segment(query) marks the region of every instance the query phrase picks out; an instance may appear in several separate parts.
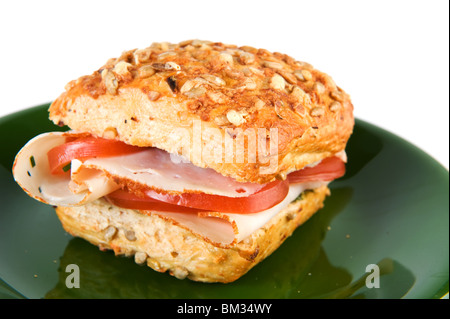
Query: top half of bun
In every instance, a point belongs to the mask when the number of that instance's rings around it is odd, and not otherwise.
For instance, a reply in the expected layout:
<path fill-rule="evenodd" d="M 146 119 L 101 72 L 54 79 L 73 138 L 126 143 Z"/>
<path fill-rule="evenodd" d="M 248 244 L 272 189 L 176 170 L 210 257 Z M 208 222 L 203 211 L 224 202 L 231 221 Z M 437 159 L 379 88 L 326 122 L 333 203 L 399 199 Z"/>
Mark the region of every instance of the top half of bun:
<path fill-rule="evenodd" d="M 123 52 L 121 56 L 108 60 L 105 65 L 90 75 L 83 76 L 67 84 L 66 89 L 50 106 L 50 119 L 57 125 L 67 125 L 73 130 L 87 132 L 106 138 L 116 138 L 133 145 L 158 147 L 171 153 L 194 154 L 195 149 L 202 149 L 200 156 L 192 156 L 188 159 L 198 166 L 211 168 L 224 175 L 243 181 L 262 183 L 285 176 L 289 172 L 298 169 L 344 150 L 354 126 L 353 106 L 348 95 L 328 75 L 313 68 L 310 64 L 298 61 L 288 55 L 246 46 L 227 45 L 219 42 L 192 40 L 177 44 L 165 43 L 154 43 L 150 47 Z M 262 128 L 267 132 L 266 147 L 256 147 L 256 156 L 244 156 L 244 160 L 228 161 L 224 159 L 229 152 L 224 141 L 229 137 L 238 141 L 240 133 L 250 137 L 252 130 L 258 135 Z M 264 148 L 267 156 L 271 138 L 277 149 L 277 167 L 269 173 L 261 173 L 261 167 L 267 165 L 268 157 L 258 156 Z M 222 139 L 213 138 L 217 132 L 222 135 Z M 200 128 L 202 133 L 196 136 L 195 128 Z M 271 131 L 276 132 L 276 139 L 271 135 Z M 224 160 L 217 160 L 217 155 L 222 156 Z"/>

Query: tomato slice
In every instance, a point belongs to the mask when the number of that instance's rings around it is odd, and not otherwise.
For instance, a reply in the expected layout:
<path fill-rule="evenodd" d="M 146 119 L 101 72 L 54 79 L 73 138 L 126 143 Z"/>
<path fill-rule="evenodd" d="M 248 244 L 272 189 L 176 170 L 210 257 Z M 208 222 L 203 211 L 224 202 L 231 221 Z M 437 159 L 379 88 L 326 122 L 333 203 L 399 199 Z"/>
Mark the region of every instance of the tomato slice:
<path fill-rule="evenodd" d="M 163 206 L 168 211 L 178 211 L 169 209 L 178 206 L 184 212 L 212 211 L 245 214 L 259 212 L 270 208 L 281 202 L 286 196 L 289 190 L 289 183 L 287 179 L 285 181 L 275 181 L 268 184 L 259 191 L 247 197 L 230 197 L 200 193 L 185 193 L 177 195 L 161 193 L 151 190 L 145 192 L 146 196 L 142 198 L 130 193 L 126 194 L 117 191 L 108 195 L 107 198 L 116 205 L 125 208 L 144 210 L 158 210 L 162 202 L 172 206 Z"/>
<path fill-rule="evenodd" d="M 201 209 L 191 208 L 172 204 L 157 200 L 150 197 L 140 197 L 130 192 L 120 189 L 106 196 L 107 200 L 114 205 L 124 208 L 141 210 L 160 211 L 170 212 L 191 213 L 196 213 L 203 210 Z"/>
<path fill-rule="evenodd" d="M 288 179 L 291 184 L 300 183 L 312 181 L 331 181 L 338 178 L 343 176 L 346 170 L 344 162 L 340 158 L 336 157 L 331 157 L 323 160 L 317 165 L 312 167 L 306 167 L 300 170 L 288 174 Z"/>
<path fill-rule="evenodd" d="M 67 167 L 73 159 L 77 159 L 82 160 L 97 157 L 105 157 L 122 155 L 141 151 L 145 148 L 129 145 L 120 141 L 89 136 L 90 137 L 82 137 L 55 147 L 47 153 L 51 174 L 61 174 L 68 171 Z"/>

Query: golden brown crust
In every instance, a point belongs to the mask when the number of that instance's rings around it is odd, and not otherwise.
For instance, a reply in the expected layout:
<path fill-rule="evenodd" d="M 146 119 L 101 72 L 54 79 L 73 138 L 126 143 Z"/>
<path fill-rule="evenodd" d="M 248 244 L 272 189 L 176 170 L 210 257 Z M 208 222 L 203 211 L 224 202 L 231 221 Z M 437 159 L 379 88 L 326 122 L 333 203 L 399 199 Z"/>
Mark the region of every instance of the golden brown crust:
<path fill-rule="evenodd" d="M 250 237 L 231 247 L 225 248 L 214 245 L 188 230 L 156 215 L 144 215 L 135 210 L 123 209 L 113 206 L 103 200 L 98 200 L 83 206 L 75 207 L 57 207 L 56 212 L 65 230 L 71 234 L 85 239 L 103 250 L 112 249 L 116 255 L 134 256 L 136 263 L 145 263 L 154 270 L 161 272 L 168 272 L 179 279 L 188 278 L 192 280 L 206 282 L 230 282 L 235 281 L 268 256 L 280 246 L 286 238 L 290 236 L 296 228 L 307 220 L 323 206 L 323 201 L 330 191 L 326 185 L 311 191 L 305 192 L 300 199 L 296 200 L 274 217 L 263 227 L 253 233 Z"/>
<path fill-rule="evenodd" d="M 277 129 L 278 169 L 270 174 L 260 174 L 260 167 L 264 165 L 262 155 L 254 161 L 245 156 L 243 163 L 211 160 L 209 153 L 189 160 L 201 167 L 210 167 L 223 174 L 239 180 L 264 183 L 343 150 L 352 131 L 354 123 L 352 104 L 348 95 L 334 83 L 330 76 L 315 69 L 307 63 L 297 61 L 288 55 L 244 46 L 240 47 L 214 42 L 194 40 L 176 44 L 156 43 L 146 49 L 126 51 L 118 59 L 111 59 L 96 72 L 68 83 L 64 93 L 54 101 L 49 110 L 51 120 L 58 125 L 66 124 L 72 129 L 110 138 L 117 138 L 132 145 L 157 147 L 172 153 L 184 154 L 186 149 L 194 153 L 194 121 L 201 121 L 202 129 L 211 128 L 220 130 L 222 137 L 229 136 L 236 139 L 237 130 Z M 211 140 L 211 136 L 201 136 L 201 143 L 205 149 L 217 147 L 220 143 Z M 222 142 L 222 157 L 228 152 Z M 187 130 L 188 137 L 181 135 L 179 130 Z M 267 136 L 267 145 L 272 137 Z"/>

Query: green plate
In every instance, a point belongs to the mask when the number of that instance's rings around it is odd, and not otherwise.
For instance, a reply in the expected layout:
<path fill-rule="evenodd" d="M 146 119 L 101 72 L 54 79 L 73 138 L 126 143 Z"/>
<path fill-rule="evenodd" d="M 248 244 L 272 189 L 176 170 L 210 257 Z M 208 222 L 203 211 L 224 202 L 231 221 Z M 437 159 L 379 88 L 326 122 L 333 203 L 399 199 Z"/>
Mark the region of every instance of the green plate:
<path fill-rule="evenodd" d="M 295 232 L 278 250 L 236 282 L 229 284 L 207 284 L 175 279 L 167 274 L 156 272 L 145 266 L 137 266 L 132 258 L 114 256 L 113 252 L 102 252 L 96 247 L 79 238 L 74 238 L 64 232 L 52 208 L 28 197 L 12 179 L 11 169 L 14 156 L 29 139 L 42 132 L 65 129 L 54 126 L 48 119 L 46 104 L 0 118 L 1 153 L 0 158 L 1 211 L 0 216 L 0 297 L 7 298 L 441 298 L 448 294 L 449 262 L 449 172 L 427 155 L 409 143 L 390 133 L 358 119 L 347 149 L 349 160 L 346 177 L 331 183 L 332 196 L 327 198 L 323 209 Z M 72 271 L 66 272 L 66 265 L 78 265 L 80 288 L 68 288 L 65 283 Z"/>

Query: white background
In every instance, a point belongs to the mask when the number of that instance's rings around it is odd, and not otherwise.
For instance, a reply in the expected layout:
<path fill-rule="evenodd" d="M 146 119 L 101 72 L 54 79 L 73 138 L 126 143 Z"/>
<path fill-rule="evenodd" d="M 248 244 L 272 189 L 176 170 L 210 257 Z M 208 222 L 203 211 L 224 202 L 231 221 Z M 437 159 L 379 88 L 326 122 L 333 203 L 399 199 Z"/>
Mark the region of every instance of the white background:
<path fill-rule="evenodd" d="M 389 0 L 329 1 L 245 0 L 201 1 L 197 0 L 175 1 L 101 1 L 97 0 L 59 1 L 16 1 L 0 1 L 0 117 L 13 112 L 53 100 L 62 92 L 66 83 L 82 75 L 90 74 L 104 64 L 108 58 L 118 56 L 122 51 L 134 48 L 142 48 L 159 41 L 177 42 L 195 38 L 256 47 L 286 53 L 299 60 L 310 62 L 315 67 L 331 75 L 337 84 L 351 95 L 357 117 L 393 132 L 411 142 L 438 160 L 448 169 L 449 151 L 449 0 L 411 1 Z"/>

